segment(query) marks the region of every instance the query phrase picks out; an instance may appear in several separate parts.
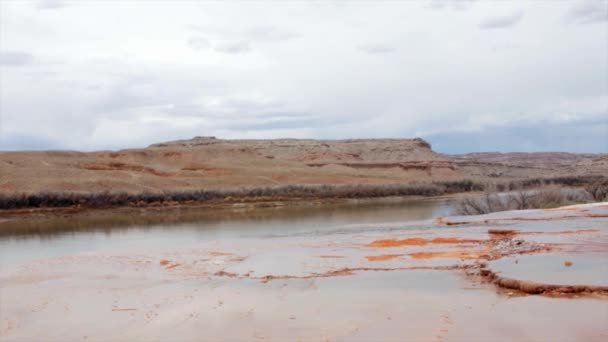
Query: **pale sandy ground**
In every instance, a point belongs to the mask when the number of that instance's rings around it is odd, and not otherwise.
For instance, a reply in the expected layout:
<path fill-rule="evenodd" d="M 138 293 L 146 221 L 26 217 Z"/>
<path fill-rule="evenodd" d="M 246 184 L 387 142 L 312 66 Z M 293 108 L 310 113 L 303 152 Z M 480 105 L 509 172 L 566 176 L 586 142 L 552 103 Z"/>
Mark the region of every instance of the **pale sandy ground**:
<path fill-rule="evenodd" d="M 279 235 L 241 239 L 224 239 L 166 249 L 136 249 L 78 254 L 5 267 L 0 278 L 0 341 L 404 341 L 608 341 L 608 295 L 601 293 L 528 295 L 519 291 L 499 288 L 478 274 L 482 265 L 504 277 L 562 285 L 582 284 L 608 288 L 608 203 L 556 209 L 498 213 L 477 217 L 455 217 L 403 225 L 375 225 L 351 227 L 326 233 Z M 489 230 L 514 230 L 510 234 L 488 234 Z"/>

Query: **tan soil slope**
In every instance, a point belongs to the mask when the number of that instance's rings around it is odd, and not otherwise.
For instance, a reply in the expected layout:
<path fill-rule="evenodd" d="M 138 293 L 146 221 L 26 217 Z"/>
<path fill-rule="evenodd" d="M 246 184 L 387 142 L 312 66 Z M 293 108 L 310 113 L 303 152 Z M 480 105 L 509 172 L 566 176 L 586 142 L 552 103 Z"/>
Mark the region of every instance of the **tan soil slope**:
<path fill-rule="evenodd" d="M 453 162 L 455 167 L 462 172 L 474 178 L 478 177 L 499 179 L 562 176 L 591 175 L 608 175 L 608 154 L 580 154 L 560 152 L 543 152 L 527 153 L 515 152 L 509 153 L 483 152 L 458 155 L 444 156 Z"/>
<path fill-rule="evenodd" d="M 190 140 L 183 140 L 152 145 L 147 148 L 85 153 L 65 151 L 0 152 L 0 192 L 73 191 L 155 191 L 205 188 L 210 189 L 298 184 L 386 184 L 462 178 L 462 174 L 453 167 L 452 162 L 434 152 L 429 144 L 421 139 L 304 140 L 289 139 L 273 140 L 225 140 L 208 137 L 197 137 Z"/>

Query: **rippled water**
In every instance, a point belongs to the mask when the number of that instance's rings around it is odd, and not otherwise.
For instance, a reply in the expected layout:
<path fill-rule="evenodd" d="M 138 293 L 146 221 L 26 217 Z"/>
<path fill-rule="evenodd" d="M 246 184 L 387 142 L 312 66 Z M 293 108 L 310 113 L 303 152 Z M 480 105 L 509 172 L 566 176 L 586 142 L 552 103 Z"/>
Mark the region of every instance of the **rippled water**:
<path fill-rule="evenodd" d="M 449 200 L 379 200 L 377 201 L 357 201 L 336 205 L 315 206 L 284 208 L 272 208 L 249 210 L 190 210 L 178 212 L 135 214 L 117 214 L 112 216 L 59 219 L 0 224 L 0 266 L 9 266 L 41 258 L 87 252 L 123 249 L 133 247 L 170 247 L 225 238 L 240 238 L 305 234 L 321 234 L 338 230 L 354 230 L 361 229 L 361 225 L 400 223 L 411 221 L 418 221 L 449 214 L 453 206 Z"/>

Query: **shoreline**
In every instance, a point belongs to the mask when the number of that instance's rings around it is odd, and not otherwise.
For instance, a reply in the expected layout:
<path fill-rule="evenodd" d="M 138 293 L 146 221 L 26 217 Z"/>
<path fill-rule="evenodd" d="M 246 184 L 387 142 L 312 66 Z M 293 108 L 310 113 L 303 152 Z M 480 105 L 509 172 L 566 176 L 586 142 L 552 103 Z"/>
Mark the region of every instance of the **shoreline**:
<path fill-rule="evenodd" d="M 154 193 L 150 192 L 132 193 L 121 191 L 90 192 L 86 193 L 63 192 L 15 193 L 0 193 L 0 223 L 16 219 L 27 220 L 31 218 L 71 217 L 88 213 L 113 211 L 126 212 L 147 212 L 210 209 L 248 209 L 288 207 L 311 205 L 315 206 L 356 201 L 382 202 L 396 198 L 400 200 L 424 200 L 456 198 L 488 192 L 497 193 L 538 190 L 550 187 L 569 188 L 577 188 L 601 181 L 608 182 L 608 177 L 562 177 L 513 181 L 506 183 L 487 184 L 466 179 L 427 183 L 389 184 L 359 184 L 355 185 L 341 184 L 296 184 L 256 188 L 238 188 L 218 190 L 179 190 Z"/>

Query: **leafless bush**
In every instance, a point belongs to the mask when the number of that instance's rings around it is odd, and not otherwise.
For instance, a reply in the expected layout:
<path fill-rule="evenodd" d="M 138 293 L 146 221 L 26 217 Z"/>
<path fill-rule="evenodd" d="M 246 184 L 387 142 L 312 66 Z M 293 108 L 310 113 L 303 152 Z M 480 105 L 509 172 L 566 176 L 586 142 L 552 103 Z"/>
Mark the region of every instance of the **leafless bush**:
<path fill-rule="evenodd" d="M 550 208 L 579 203 L 585 203 L 586 199 L 578 193 L 575 192 L 563 191 L 557 188 L 550 188 L 537 191 L 522 191 L 506 194 L 494 194 L 486 193 L 482 196 L 465 198 L 459 201 L 456 212 L 461 215 L 476 215 L 485 214 L 498 211 L 530 209 L 546 208 Z"/>
<path fill-rule="evenodd" d="M 483 196 L 475 197 L 469 197 L 462 199 L 458 205 L 457 209 L 457 213 L 461 215 L 478 215 L 485 214 L 493 212 L 498 211 L 508 210 L 508 203 L 503 200 L 498 194 L 494 194 L 486 192 Z"/>
<path fill-rule="evenodd" d="M 290 185 L 275 187 L 266 187 L 225 190 L 208 190 L 130 193 L 122 192 L 113 193 L 109 192 L 91 193 L 49 193 L 45 192 L 25 194 L 0 194 L 0 209 L 41 208 L 64 207 L 78 206 L 96 208 L 149 205 L 153 204 L 199 202 L 253 199 L 275 200 L 290 199 L 323 198 L 370 198 L 396 196 L 437 196 L 445 193 L 445 188 L 434 184 L 402 185 L 347 185 L 343 186 L 323 185 Z"/>
<path fill-rule="evenodd" d="M 433 183 L 444 188 L 444 193 L 456 193 L 476 191 L 483 191 L 487 188 L 484 184 L 467 179 L 462 180 L 451 181 L 437 182 Z"/>
<path fill-rule="evenodd" d="M 606 199 L 608 195 L 608 183 L 607 179 L 602 181 L 597 181 L 584 187 L 585 190 L 593 200 L 598 202 L 606 200 Z"/>
<path fill-rule="evenodd" d="M 515 193 L 511 194 L 511 202 L 515 208 L 513 209 L 522 210 L 528 209 L 532 207 L 533 195 L 531 192 L 522 191 L 518 191 Z"/>
<path fill-rule="evenodd" d="M 531 198 L 531 208 L 549 208 L 558 207 L 563 205 L 572 204 L 567 201 L 567 197 L 564 192 L 560 191 L 560 189 L 553 188 L 535 192 Z"/>

